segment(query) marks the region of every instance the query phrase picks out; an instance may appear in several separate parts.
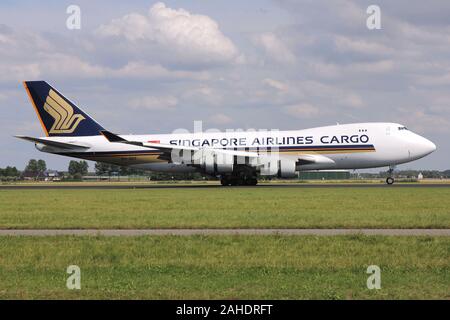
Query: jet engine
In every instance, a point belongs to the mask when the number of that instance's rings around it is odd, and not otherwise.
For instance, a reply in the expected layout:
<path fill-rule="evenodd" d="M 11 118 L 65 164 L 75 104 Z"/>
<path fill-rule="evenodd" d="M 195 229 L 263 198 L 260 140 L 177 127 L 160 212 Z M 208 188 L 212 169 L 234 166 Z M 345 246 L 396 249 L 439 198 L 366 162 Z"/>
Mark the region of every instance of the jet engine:
<path fill-rule="evenodd" d="M 229 173 L 232 173 L 234 168 L 234 155 L 224 152 L 219 152 L 206 149 L 202 149 L 193 153 L 193 164 L 200 167 L 205 173 L 213 175 Z"/>
<path fill-rule="evenodd" d="M 277 176 L 283 178 L 291 178 L 296 176 L 296 161 L 289 159 L 279 159 L 279 157 L 273 156 L 268 156 L 260 159 L 260 171 L 261 175 L 272 176 Z"/>
<path fill-rule="evenodd" d="M 277 176 L 281 178 L 291 178 L 296 177 L 296 161 L 290 160 L 285 160 L 283 159 L 278 161 L 278 171 Z"/>

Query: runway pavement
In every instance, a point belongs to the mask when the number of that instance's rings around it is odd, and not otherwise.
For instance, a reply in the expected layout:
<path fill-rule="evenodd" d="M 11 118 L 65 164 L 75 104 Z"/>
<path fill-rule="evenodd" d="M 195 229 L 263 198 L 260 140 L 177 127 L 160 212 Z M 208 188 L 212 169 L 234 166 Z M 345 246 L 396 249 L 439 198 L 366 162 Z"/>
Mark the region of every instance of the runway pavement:
<path fill-rule="evenodd" d="M 189 189 L 230 188 L 450 188 L 450 184 L 418 184 L 400 183 L 392 185 L 369 183 L 363 183 L 359 184 L 355 183 L 339 183 L 341 184 L 334 183 L 304 184 L 300 183 L 272 184 L 260 184 L 256 186 L 247 186 L 223 187 L 218 184 L 191 184 L 193 185 L 175 184 L 172 185 L 168 184 L 122 184 L 78 185 L 67 185 L 55 183 L 50 183 L 46 185 L 41 184 L 37 185 L 0 185 L 0 190 L 43 190 L 66 189 L 76 190 L 79 189 L 97 190 L 104 189 L 106 190 L 111 189 Z"/>
<path fill-rule="evenodd" d="M 0 236 L 96 236 L 159 236 L 172 235 L 181 236 L 204 235 L 280 235 L 303 236 L 312 235 L 321 236 L 358 235 L 406 236 L 450 236 L 450 229 L 99 229 L 22 229 L 1 229 Z"/>

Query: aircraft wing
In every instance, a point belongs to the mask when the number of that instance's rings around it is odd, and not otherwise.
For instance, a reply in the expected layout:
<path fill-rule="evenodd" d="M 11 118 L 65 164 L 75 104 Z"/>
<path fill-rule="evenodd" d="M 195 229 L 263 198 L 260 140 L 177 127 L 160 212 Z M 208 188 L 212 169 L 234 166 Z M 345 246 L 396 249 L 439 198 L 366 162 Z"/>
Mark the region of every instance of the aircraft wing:
<path fill-rule="evenodd" d="M 167 144 L 153 143 L 147 142 L 133 141 L 127 140 L 117 135 L 105 130 L 99 132 L 101 132 L 109 142 L 118 143 L 123 143 L 143 147 L 159 150 L 166 153 L 170 153 L 174 151 L 189 151 L 193 152 L 203 150 L 205 150 L 204 148 L 192 147 L 183 146 Z M 254 152 L 238 151 L 234 150 L 214 149 L 210 148 L 206 150 L 213 152 L 223 154 L 227 154 L 235 156 L 246 157 L 250 157 L 257 158 L 259 153 Z"/>
<path fill-rule="evenodd" d="M 32 142 L 37 143 L 43 144 L 48 146 L 63 149 L 88 149 L 89 147 L 87 146 L 69 143 L 66 143 L 50 140 L 38 138 L 26 136 L 17 135 L 14 137 L 21 139 Z"/>
<path fill-rule="evenodd" d="M 256 161 L 251 161 L 254 160 L 263 159 L 267 155 L 261 155 L 256 152 L 231 150 L 225 149 L 217 149 L 209 148 L 207 149 L 195 147 L 189 147 L 176 145 L 155 143 L 135 141 L 129 141 L 115 134 L 105 130 L 100 131 L 109 142 L 118 143 L 123 143 L 143 147 L 159 150 L 167 154 L 169 154 L 175 151 L 188 152 L 205 151 L 216 154 L 216 155 L 231 156 L 246 158 L 250 160 L 248 164 L 255 167 L 262 166 L 263 163 Z M 323 164 L 331 165 L 335 163 L 333 160 L 325 156 L 317 154 L 301 154 L 296 156 L 297 161 L 301 166 Z M 279 157 L 283 159 L 283 156 Z"/>

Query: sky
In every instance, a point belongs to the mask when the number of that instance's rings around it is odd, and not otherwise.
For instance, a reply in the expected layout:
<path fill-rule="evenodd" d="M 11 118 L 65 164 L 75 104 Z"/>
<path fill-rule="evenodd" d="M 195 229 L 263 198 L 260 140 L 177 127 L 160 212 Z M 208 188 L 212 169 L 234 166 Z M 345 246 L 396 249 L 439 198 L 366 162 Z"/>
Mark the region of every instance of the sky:
<path fill-rule="evenodd" d="M 66 170 L 70 159 L 37 151 L 32 144 L 13 138 L 16 134 L 36 136 L 44 135 L 33 109 L 21 84 L 22 80 L 46 80 L 93 117 L 107 129 L 119 133 L 170 133 L 181 128 L 193 131 L 194 121 L 202 120 L 204 129 L 268 129 L 291 130 L 342 123 L 367 122 L 398 122 L 435 142 L 439 150 L 425 158 L 399 167 L 403 169 L 450 169 L 450 25 L 450 1 L 329 0 L 325 1 L 297 0 L 224 1 L 220 0 L 164 1 L 20 1 L 2 0 L 0 8 L 0 167 L 11 165 L 23 169 L 30 158 L 44 159 L 50 169 Z M 70 16 L 65 10 L 73 3 L 80 8 L 81 29 L 69 29 L 66 22 Z M 375 3 L 381 11 L 381 29 L 369 29 L 367 7 Z"/>

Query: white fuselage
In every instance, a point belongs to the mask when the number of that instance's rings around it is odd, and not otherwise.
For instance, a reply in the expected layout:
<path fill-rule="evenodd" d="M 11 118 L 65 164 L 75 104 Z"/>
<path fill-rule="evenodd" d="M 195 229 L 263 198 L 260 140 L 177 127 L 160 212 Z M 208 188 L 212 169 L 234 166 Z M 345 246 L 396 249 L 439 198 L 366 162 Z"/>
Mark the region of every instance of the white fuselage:
<path fill-rule="evenodd" d="M 396 165 L 416 160 L 425 156 L 436 150 L 436 146 L 429 140 L 408 130 L 402 125 L 394 123 L 356 123 L 321 127 L 302 130 L 280 131 L 202 132 L 196 133 L 141 135 L 121 135 L 124 139 L 128 140 L 194 147 L 237 150 L 259 152 L 267 150 L 274 153 L 278 153 L 280 157 L 294 160 L 301 155 L 323 155 L 334 162 L 302 166 L 298 170 L 349 169 L 370 168 Z M 69 151 L 52 147 L 36 144 L 37 148 L 42 151 L 90 160 L 104 162 L 156 171 L 177 172 L 183 172 L 196 171 L 195 167 L 183 164 L 175 164 L 158 157 L 159 152 L 148 148 L 119 143 L 111 143 L 103 136 L 59 137 L 46 137 L 41 139 L 84 145 L 90 148 Z"/>

